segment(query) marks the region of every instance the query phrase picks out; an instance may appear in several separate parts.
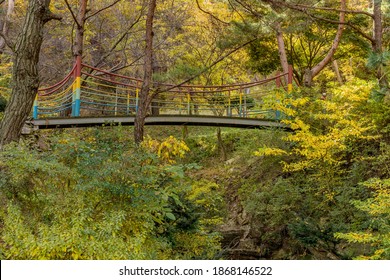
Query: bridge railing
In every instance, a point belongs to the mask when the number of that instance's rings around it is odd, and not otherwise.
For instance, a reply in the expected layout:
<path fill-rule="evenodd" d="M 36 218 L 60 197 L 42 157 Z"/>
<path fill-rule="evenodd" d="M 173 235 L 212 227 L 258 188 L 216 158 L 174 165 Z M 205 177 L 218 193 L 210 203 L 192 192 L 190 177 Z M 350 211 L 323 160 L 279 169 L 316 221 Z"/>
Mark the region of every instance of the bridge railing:
<path fill-rule="evenodd" d="M 52 86 L 40 90 L 34 103 L 33 114 L 33 119 L 44 118 L 90 116 L 116 116 L 135 115 L 139 107 L 139 95 L 142 85 L 142 80 L 122 75 L 116 74 L 81 63 L 82 59 L 78 58 L 73 68 L 63 80 Z M 288 77 L 288 90 L 292 81 L 292 75 L 288 73 L 283 73 L 270 78 L 259 81 L 216 86 L 188 85 L 175 86 L 170 84 L 160 83 L 154 84 L 154 90 L 159 91 L 154 96 L 149 107 L 149 115 L 194 115 L 276 119 L 281 118 L 279 114 L 269 106 L 271 99 L 275 99 L 275 93 L 284 89 L 282 81 L 284 77 Z"/>

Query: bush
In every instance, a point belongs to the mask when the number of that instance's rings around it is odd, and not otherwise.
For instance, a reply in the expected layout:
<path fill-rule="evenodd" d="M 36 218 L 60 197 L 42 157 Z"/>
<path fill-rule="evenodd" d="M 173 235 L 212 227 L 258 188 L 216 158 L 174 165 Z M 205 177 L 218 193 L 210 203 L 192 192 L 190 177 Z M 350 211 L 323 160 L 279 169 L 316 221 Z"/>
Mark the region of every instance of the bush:
<path fill-rule="evenodd" d="M 7 104 L 7 100 L 2 96 L 0 94 L 0 112 L 4 112 Z"/>
<path fill-rule="evenodd" d="M 219 219 L 216 215 L 212 215 L 209 205 L 217 199 L 215 187 L 207 182 L 197 182 L 184 175 L 195 165 L 169 164 L 165 159 L 141 149 L 134 148 L 126 142 L 127 138 L 120 127 L 106 130 L 81 130 L 51 138 L 52 143 L 50 152 L 37 152 L 25 144 L 13 144 L 6 146 L 0 154 L 0 235 L 0 256 L 4 259 L 168 259 L 213 258 L 219 250 L 219 235 L 211 232 L 207 225 Z M 192 226 L 185 226 L 185 221 L 190 221 Z"/>

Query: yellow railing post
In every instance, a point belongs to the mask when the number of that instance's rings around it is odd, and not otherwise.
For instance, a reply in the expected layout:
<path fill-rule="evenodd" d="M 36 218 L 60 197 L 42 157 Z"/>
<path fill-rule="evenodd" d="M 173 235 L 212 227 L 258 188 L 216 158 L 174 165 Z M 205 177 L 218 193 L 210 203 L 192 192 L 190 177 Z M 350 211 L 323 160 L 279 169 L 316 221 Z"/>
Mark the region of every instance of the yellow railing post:
<path fill-rule="evenodd" d="M 136 112 L 138 112 L 139 102 L 139 89 L 137 86 L 136 91 L 136 104 L 135 109 L 136 107 Z"/>

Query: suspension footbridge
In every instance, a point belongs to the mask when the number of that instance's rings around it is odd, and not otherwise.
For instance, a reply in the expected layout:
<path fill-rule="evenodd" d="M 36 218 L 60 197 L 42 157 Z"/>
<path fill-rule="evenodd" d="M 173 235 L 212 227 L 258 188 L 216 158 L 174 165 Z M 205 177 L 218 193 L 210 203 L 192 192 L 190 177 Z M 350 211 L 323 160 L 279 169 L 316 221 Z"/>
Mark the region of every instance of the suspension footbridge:
<path fill-rule="evenodd" d="M 153 97 L 147 109 L 148 114 L 145 120 L 145 125 L 190 125 L 253 128 L 288 128 L 280 122 L 281 117 L 280 112 L 271 109 L 271 105 L 275 100 L 277 91 L 290 91 L 292 87 L 292 73 L 290 71 L 263 80 L 246 83 L 240 83 L 221 85 L 176 85 L 165 83 L 154 83 L 153 88 Z M 26 123 L 40 129 L 48 128 L 79 127 L 106 125 L 133 125 L 140 105 L 140 92 L 143 80 L 117 74 L 82 63 L 79 56 L 71 71 L 59 82 L 52 86 L 40 89 L 34 102 L 32 119 Z M 287 79 L 287 86 L 282 82 Z"/>

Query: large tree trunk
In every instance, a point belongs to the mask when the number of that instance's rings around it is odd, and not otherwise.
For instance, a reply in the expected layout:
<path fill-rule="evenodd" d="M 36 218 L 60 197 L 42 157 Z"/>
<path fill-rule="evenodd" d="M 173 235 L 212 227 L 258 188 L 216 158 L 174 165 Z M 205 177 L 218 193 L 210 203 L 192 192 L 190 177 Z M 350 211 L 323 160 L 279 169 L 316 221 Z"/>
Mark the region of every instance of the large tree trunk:
<path fill-rule="evenodd" d="M 341 10 L 340 14 L 339 19 L 340 24 L 338 25 L 338 29 L 334 40 L 330 49 L 327 54 L 323 59 L 322 61 L 321 61 L 311 69 L 307 69 L 304 76 L 304 85 L 309 87 L 312 86 L 312 81 L 315 76 L 321 71 L 325 68 L 326 65 L 330 62 L 334 55 L 337 49 L 341 39 L 344 27 L 345 17 L 346 4 L 346 0 L 341 0 Z"/>
<path fill-rule="evenodd" d="M 383 52 L 383 45 L 382 40 L 383 32 L 382 11 L 381 7 L 382 1 L 380 0 L 373 0 L 373 36 L 373 42 L 372 47 L 374 52 L 380 54 Z M 382 65 L 380 65 L 377 70 L 376 77 L 377 75 L 378 83 L 379 85 L 382 90 L 388 90 L 389 88 L 389 83 L 388 81 Z"/>
<path fill-rule="evenodd" d="M 134 129 L 134 138 L 136 145 L 140 144 L 144 138 L 144 131 L 145 119 L 147 115 L 147 110 L 149 106 L 152 99 L 152 95 L 150 91 L 152 83 L 153 65 L 153 25 L 154 15 L 156 7 L 156 0 L 149 0 L 148 11 L 146 21 L 146 29 L 145 40 L 146 44 L 145 49 L 144 75 L 143 82 L 139 96 L 139 105 L 135 120 Z"/>
<path fill-rule="evenodd" d="M 39 54 L 43 38 L 43 28 L 45 23 L 51 19 L 55 18 L 49 9 L 50 0 L 29 0 L 28 7 L 23 26 L 16 45 L 12 76 L 12 90 L 11 97 L 5 112 L 4 118 L 0 126 L 0 148 L 5 144 L 19 140 L 24 123 L 30 113 L 39 86 L 38 71 L 37 66 L 39 58 Z"/>

